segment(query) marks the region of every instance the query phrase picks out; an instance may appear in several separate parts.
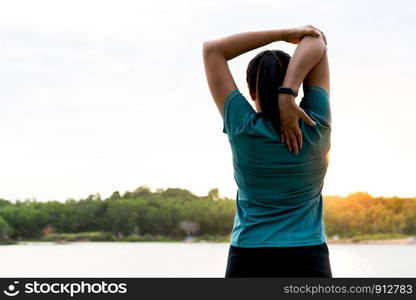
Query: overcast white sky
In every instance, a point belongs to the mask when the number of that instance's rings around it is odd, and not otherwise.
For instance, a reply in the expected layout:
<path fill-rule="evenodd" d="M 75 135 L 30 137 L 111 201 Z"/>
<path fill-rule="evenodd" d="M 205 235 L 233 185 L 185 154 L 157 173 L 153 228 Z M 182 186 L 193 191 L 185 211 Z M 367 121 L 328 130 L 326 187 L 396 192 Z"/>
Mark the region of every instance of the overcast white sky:
<path fill-rule="evenodd" d="M 416 196 L 415 177 L 416 164 L 415 115 L 416 58 L 415 25 L 416 6 L 413 1 L 218 1 L 9 1 L 0 3 L 0 198 L 13 199 L 35 198 L 43 201 L 85 197 L 98 191 L 105 198 L 116 190 L 123 192 L 145 184 L 155 188 L 178 187 L 185 188 L 204 196 L 210 188 L 218 187 L 223 196 L 235 197 L 236 187 L 233 178 L 231 153 L 226 135 L 222 133 L 222 120 L 209 93 L 202 64 L 201 47 L 203 41 L 245 31 L 292 27 L 311 24 L 323 30 L 327 35 L 331 73 L 331 96 L 333 115 L 333 129 L 331 159 L 323 194 L 345 194 L 356 191 L 367 191 L 374 195 Z M 248 97 L 244 75 L 248 62 L 261 48 L 230 61 L 230 66 L 239 88 Z M 278 42 L 265 47 L 282 49 L 292 54 L 296 46 Z"/>

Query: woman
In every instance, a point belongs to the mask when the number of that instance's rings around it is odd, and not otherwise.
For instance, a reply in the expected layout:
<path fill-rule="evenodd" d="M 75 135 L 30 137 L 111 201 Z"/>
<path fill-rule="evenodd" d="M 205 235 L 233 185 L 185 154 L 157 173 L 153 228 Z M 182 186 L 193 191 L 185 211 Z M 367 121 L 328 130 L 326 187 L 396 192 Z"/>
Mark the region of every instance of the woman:
<path fill-rule="evenodd" d="M 236 200 L 236 212 L 232 231 L 225 277 L 332 277 L 323 219 L 323 200 L 321 192 L 328 163 L 328 154 L 330 146 L 331 120 L 329 101 L 329 71 L 325 35 L 319 30 L 310 25 L 302 27 L 289 29 L 246 32 L 203 43 L 203 54 L 206 76 L 211 94 L 223 118 L 223 132 L 228 135 L 233 157 L 234 177 L 238 188 Z M 227 61 L 247 52 L 276 41 L 284 41 L 298 45 L 292 57 L 280 50 L 266 50 L 256 55 L 249 63 L 246 75 L 249 93 L 256 107 L 256 112 L 238 89 L 230 72 Z M 299 107 L 294 100 L 302 82 L 304 95 Z"/>

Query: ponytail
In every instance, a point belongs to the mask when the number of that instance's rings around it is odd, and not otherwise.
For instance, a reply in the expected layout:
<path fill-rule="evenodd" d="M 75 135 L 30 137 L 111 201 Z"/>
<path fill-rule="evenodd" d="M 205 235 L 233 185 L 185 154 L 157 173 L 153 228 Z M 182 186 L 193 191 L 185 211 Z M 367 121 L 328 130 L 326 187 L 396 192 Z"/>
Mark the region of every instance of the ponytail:
<path fill-rule="evenodd" d="M 276 50 L 267 50 L 258 54 L 249 64 L 247 71 L 247 81 L 249 85 L 249 90 L 257 92 L 258 98 L 256 101 L 260 101 L 261 115 L 267 119 L 272 123 L 274 129 L 279 136 L 280 134 L 280 120 L 278 102 L 278 87 L 282 85 L 290 58 L 290 56 L 282 51 Z"/>

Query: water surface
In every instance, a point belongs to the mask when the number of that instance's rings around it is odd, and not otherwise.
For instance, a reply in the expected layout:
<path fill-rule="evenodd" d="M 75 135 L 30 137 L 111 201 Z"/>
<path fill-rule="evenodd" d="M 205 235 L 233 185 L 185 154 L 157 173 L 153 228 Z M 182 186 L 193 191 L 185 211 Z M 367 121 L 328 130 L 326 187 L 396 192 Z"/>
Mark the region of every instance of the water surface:
<path fill-rule="evenodd" d="M 105 242 L 99 243 L 80 243 L 67 244 L 39 243 L 16 245 L 0 246 L 0 254 L 1 260 L 0 277 L 224 277 L 229 244 L 213 243 L 160 243 L 156 242 L 132 243 Z M 329 246 L 333 277 L 416 277 L 416 245 L 366 245 L 334 244 Z"/>

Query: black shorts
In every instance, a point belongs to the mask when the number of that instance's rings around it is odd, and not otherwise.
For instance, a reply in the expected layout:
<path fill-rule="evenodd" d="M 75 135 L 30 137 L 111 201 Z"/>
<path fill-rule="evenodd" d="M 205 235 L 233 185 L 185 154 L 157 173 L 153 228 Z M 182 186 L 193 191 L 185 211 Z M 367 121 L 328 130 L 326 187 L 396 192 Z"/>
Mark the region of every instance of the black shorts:
<path fill-rule="evenodd" d="M 323 277 L 332 278 L 332 274 L 330 264 L 328 247 L 326 243 L 318 245 L 293 247 L 271 247 L 249 248 L 237 247 L 230 245 L 227 264 L 225 278 L 238 277 L 283 277 L 287 278 L 300 277 L 308 278 L 313 277 Z"/>

